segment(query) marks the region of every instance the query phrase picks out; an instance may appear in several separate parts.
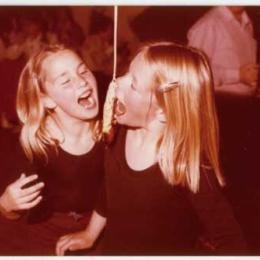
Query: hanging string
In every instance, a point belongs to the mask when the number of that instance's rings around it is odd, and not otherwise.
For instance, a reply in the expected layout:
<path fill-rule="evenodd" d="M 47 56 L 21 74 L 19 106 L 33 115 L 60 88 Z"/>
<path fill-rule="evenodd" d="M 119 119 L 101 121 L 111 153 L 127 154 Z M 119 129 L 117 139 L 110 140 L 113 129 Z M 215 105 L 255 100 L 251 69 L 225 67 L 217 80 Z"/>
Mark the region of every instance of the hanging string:
<path fill-rule="evenodd" d="M 115 108 L 115 104 L 116 98 L 115 99 L 116 80 L 117 58 L 117 35 L 118 27 L 117 29 L 118 23 L 118 7 L 114 5 L 114 32 L 113 53 L 113 76 L 112 80 L 109 85 L 103 110 L 103 124 L 102 128 L 103 136 L 105 143 L 111 143 L 113 139 L 115 132 L 113 128 L 114 112 Z"/>
<path fill-rule="evenodd" d="M 117 39 L 118 23 L 118 6 L 114 6 L 114 41 L 113 46 L 114 44 L 113 55 L 114 53 L 113 58 L 113 80 L 112 78 L 113 82 L 116 78 L 117 62 Z"/>

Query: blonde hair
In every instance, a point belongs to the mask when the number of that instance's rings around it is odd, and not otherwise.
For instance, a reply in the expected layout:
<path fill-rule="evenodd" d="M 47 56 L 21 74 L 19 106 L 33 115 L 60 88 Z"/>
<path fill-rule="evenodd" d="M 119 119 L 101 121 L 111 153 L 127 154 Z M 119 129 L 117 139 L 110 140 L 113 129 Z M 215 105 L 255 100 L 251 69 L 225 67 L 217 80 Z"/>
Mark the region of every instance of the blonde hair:
<path fill-rule="evenodd" d="M 23 149 L 27 157 L 30 161 L 33 161 L 34 156 L 42 158 L 47 162 L 48 158 L 47 152 L 50 147 L 58 148 L 59 141 L 53 138 L 47 128 L 47 124 L 50 118 L 54 120 L 53 115 L 54 111 L 45 107 L 44 106 L 41 100 L 41 94 L 45 92 L 44 87 L 44 83 L 42 79 L 42 65 L 46 58 L 58 52 L 65 50 L 71 50 L 60 45 L 51 45 L 45 47 L 36 54 L 30 58 L 21 73 L 19 80 L 16 101 L 16 110 L 20 121 L 22 125 L 20 136 L 20 141 Z M 96 119 L 89 124 L 95 141 L 100 139 L 100 121 Z M 57 123 L 55 124 L 59 127 Z"/>
<path fill-rule="evenodd" d="M 165 113 L 167 122 L 164 132 L 158 144 L 159 158 L 159 165 L 166 179 L 170 184 L 188 186 L 190 190 L 195 193 L 199 190 L 200 174 L 201 168 L 212 169 L 215 173 L 220 185 L 224 185 L 224 180 L 222 176 L 219 161 L 219 140 L 218 125 L 214 101 L 213 82 L 210 66 L 205 56 L 201 52 L 196 49 L 168 42 L 160 42 L 145 46 L 138 53 L 144 56 L 144 61 L 151 71 L 152 79 L 154 83 L 152 87 L 155 92 L 159 104 L 163 109 Z"/>

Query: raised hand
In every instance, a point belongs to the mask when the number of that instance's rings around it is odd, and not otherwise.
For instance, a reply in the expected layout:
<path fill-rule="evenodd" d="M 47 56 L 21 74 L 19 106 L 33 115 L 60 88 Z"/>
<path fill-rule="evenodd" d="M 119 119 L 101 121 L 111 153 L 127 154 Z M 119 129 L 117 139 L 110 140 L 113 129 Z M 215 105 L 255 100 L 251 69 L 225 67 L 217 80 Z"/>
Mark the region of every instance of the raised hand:
<path fill-rule="evenodd" d="M 37 183 L 32 185 L 27 188 L 22 188 L 26 185 L 29 184 L 34 181 L 37 180 L 38 176 L 36 175 L 27 176 L 23 173 L 20 177 L 19 179 L 7 186 L 7 187 L 2 195 L 1 194 L 0 201 L 0 205 L 3 210 L 7 213 L 9 213 L 13 211 L 30 209 L 34 207 L 41 201 L 42 197 L 43 196 L 40 196 L 41 189 L 44 187 L 44 183 L 42 182 Z"/>
<path fill-rule="evenodd" d="M 258 76 L 259 66 L 256 64 L 249 64 L 242 66 L 240 69 L 240 80 L 244 83 L 251 87 L 255 88 L 257 84 Z"/>

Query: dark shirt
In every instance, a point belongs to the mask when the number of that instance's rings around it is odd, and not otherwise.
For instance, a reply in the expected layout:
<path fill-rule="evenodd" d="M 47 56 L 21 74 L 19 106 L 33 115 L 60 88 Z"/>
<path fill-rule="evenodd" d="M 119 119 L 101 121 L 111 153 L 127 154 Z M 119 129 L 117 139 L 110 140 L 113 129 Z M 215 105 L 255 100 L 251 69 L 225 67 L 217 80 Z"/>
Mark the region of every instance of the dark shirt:
<path fill-rule="evenodd" d="M 115 143 L 107 149 L 105 157 L 105 181 L 106 185 L 103 194 L 100 198 L 96 211 L 107 218 L 107 223 L 104 234 L 104 253 L 110 255 L 151 255 L 194 254 L 194 246 L 202 226 L 207 231 L 214 242 L 218 253 L 234 253 L 238 254 L 244 251 L 246 246 L 242 236 L 240 228 L 234 217 L 229 205 L 223 196 L 215 176 L 212 172 L 208 172 L 202 171 L 200 179 L 200 191 L 195 194 L 183 187 L 169 185 L 163 176 L 158 164 L 155 164 L 146 169 L 137 172 L 128 167 L 125 157 L 125 141 L 126 131 L 124 128 L 120 130 Z"/>
<path fill-rule="evenodd" d="M 0 142 L 2 145 L 2 154 L 5 158 L 1 158 L 1 181 L 2 193 L 8 183 L 15 180 L 24 172 L 28 175 L 36 173 L 39 175 L 39 179 L 45 183 L 42 193 L 43 199 L 35 208 L 29 210 L 28 217 L 29 222 L 37 222 L 42 221 L 50 217 L 53 212 L 70 212 L 83 213 L 92 211 L 95 205 L 97 196 L 103 179 L 104 168 L 103 163 L 103 157 L 104 151 L 102 142 L 96 143 L 89 153 L 81 155 L 72 155 L 58 147 L 57 154 L 53 149 L 49 149 L 48 156 L 48 162 L 47 164 L 40 160 L 35 160 L 35 163 L 30 164 L 26 158 L 18 140 L 18 135 L 9 134 L 3 133 L 4 137 L 0 137 Z"/>
<path fill-rule="evenodd" d="M 8 185 L 13 182 L 19 178 L 21 174 L 31 171 L 32 166 L 27 159 L 20 145 L 19 141 L 19 137 L 17 133 L 14 133 L 9 130 L 4 129 L 0 129 L 0 194 L 2 194 Z"/>

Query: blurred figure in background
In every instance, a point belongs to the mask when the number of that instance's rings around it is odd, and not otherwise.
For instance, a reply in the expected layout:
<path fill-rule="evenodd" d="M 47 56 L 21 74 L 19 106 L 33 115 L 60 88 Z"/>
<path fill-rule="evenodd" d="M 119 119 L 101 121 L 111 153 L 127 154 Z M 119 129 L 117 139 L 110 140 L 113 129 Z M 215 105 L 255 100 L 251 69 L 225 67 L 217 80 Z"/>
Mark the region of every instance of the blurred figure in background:
<path fill-rule="evenodd" d="M 4 59 L 11 60 L 16 60 L 20 58 L 23 54 L 24 45 L 23 47 L 23 45 L 25 38 L 20 21 L 20 19 L 19 15 L 14 15 L 8 19 L 4 37 L 5 41 L 5 52 Z"/>
<path fill-rule="evenodd" d="M 15 110 L 15 95 L 18 82 L 18 78 L 23 66 L 25 62 L 24 48 L 25 36 L 20 21 L 20 16 L 16 13 L 7 13 L 1 17 L 1 42 L 0 47 L 1 51 L 0 56 L 0 75 L 1 79 L 0 98 L 0 127 L 4 128 L 8 128 L 12 127 L 17 124 L 18 120 Z"/>
<path fill-rule="evenodd" d="M 59 44 L 60 43 L 67 47 L 79 52 L 85 36 L 82 29 L 76 22 L 73 17 L 71 10 L 69 7 L 62 7 L 64 8 L 59 8 L 56 10 L 56 14 L 53 21 L 53 33 L 57 35 Z"/>
<path fill-rule="evenodd" d="M 254 38 L 253 25 L 244 6 L 221 6 L 215 7 L 210 10 L 192 26 L 188 33 L 189 45 L 202 49 L 207 55 L 210 61 L 212 67 L 215 85 L 217 106 L 219 116 L 221 140 L 221 156 L 223 168 L 227 176 L 229 185 L 227 191 L 244 232 L 251 245 L 260 239 L 260 226 L 255 224 L 259 221 L 260 210 L 258 205 L 260 196 L 259 189 L 259 146 L 259 133 L 260 129 L 259 118 L 259 96 L 259 86 L 258 82 L 259 67 L 257 63 L 257 43 Z"/>
<path fill-rule="evenodd" d="M 111 75 L 112 73 L 113 65 L 111 61 L 113 57 L 113 20 L 109 17 L 103 14 L 96 11 L 93 11 L 91 15 L 90 22 L 90 29 L 89 34 L 86 38 L 82 46 L 82 54 L 84 59 L 88 61 L 88 65 L 92 71 L 93 70 L 101 72 L 107 75 Z"/>
<path fill-rule="evenodd" d="M 212 65 L 216 91 L 225 92 L 225 93 L 249 96 L 255 95 L 257 91 L 257 84 L 258 66 L 256 63 L 256 41 L 253 37 L 253 26 L 243 6 L 222 6 L 213 8 L 194 24 L 188 33 L 189 45 L 202 49 L 207 55 Z"/>
<path fill-rule="evenodd" d="M 29 14 L 31 15 L 25 14 L 27 15 L 22 16 L 20 20 L 23 35 L 24 39 L 23 46 L 23 52 L 25 56 L 26 60 L 27 60 L 36 53 L 42 48 L 43 48 L 46 43 L 45 36 L 44 26 L 44 22 L 39 15 L 35 14 Z"/>

